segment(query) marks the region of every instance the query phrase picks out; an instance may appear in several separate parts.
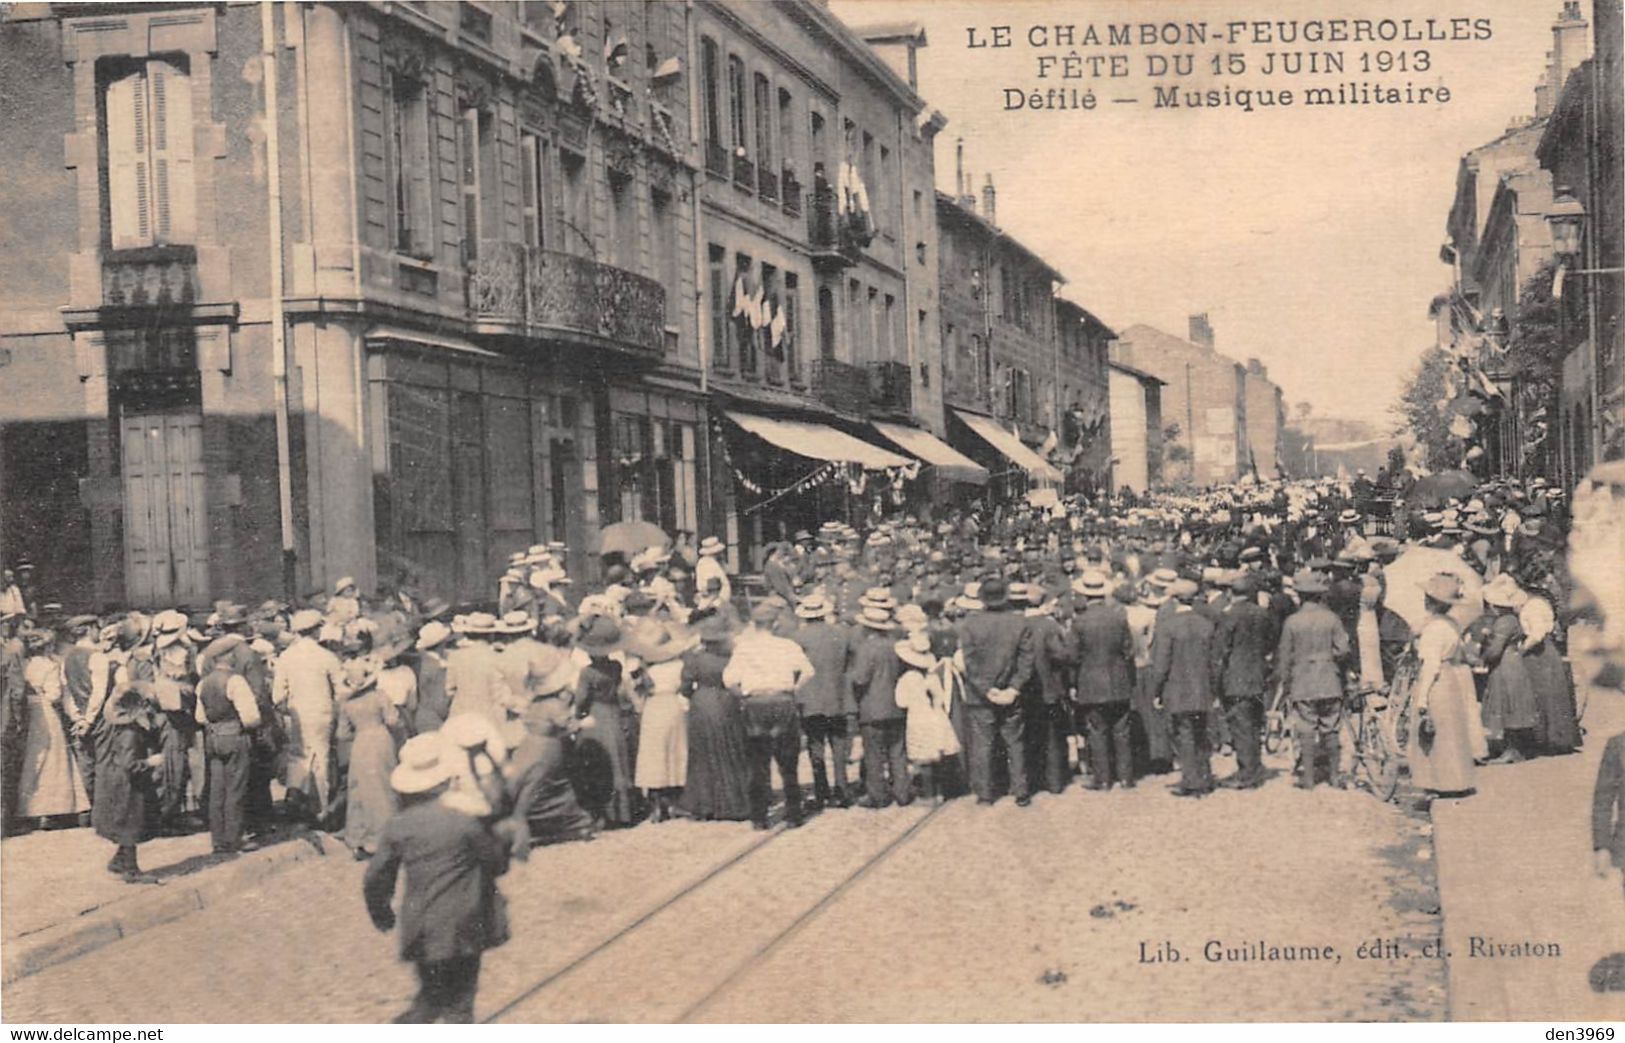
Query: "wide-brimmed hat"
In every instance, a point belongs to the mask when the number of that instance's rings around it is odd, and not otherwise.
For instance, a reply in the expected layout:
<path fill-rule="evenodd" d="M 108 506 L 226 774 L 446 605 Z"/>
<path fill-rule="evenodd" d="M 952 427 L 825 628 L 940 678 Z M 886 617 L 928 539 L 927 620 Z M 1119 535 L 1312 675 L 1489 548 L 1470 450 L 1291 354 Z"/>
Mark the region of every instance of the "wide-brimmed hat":
<path fill-rule="evenodd" d="M 499 621 L 493 614 L 484 612 L 475 612 L 462 617 L 461 633 L 473 635 L 488 635 L 496 632 Z M 458 630 L 455 621 L 452 629 Z"/>
<path fill-rule="evenodd" d="M 1292 587 L 1301 594 L 1325 593 L 1328 589 L 1328 581 L 1323 573 L 1310 569 L 1302 569 L 1292 577 Z"/>
<path fill-rule="evenodd" d="M 993 576 L 982 583 L 979 590 L 979 599 L 987 609 L 992 610 L 1004 607 L 1008 604 L 1009 596 L 1009 588 L 1007 583 L 1002 577 Z"/>
<path fill-rule="evenodd" d="M 808 620 L 820 620 L 826 618 L 831 608 L 829 600 L 822 593 L 813 593 L 801 598 L 795 609 L 796 615 L 800 618 Z"/>
<path fill-rule="evenodd" d="M 1146 580 L 1151 583 L 1158 586 L 1166 587 L 1177 581 L 1180 577 L 1177 571 L 1171 568 L 1162 567 L 1154 570 Z"/>
<path fill-rule="evenodd" d="M 895 629 L 896 624 L 889 610 L 873 606 L 862 608 L 856 619 L 857 623 L 867 628 L 879 631 L 889 631 Z"/>
<path fill-rule="evenodd" d="M 1168 596 L 1182 602 L 1194 600 L 1200 594 L 1200 587 L 1195 581 L 1188 579 L 1180 579 L 1169 585 Z"/>
<path fill-rule="evenodd" d="M 344 576 L 336 580 L 333 587 L 333 592 L 335 595 L 343 592 L 343 590 L 349 587 L 358 586 L 353 576 Z"/>
<path fill-rule="evenodd" d="M 185 613 L 178 610 L 171 609 L 158 612 L 152 618 L 152 631 L 160 636 L 171 634 L 179 635 L 187 629 L 189 621 Z"/>
<path fill-rule="evenodd" d="M 288 629 L 295 634 L 303 634 L 317 629 L 323 625 L 324 618 L 321 612 L 315 609 L 300 609 L 292 614 L 288 623 Z"/>
<path fill-rule="evenodd" d="M 496 633 L 512 635 L 527 633 L 535 629 L 536 621 L 528 612 L 518 609 L 504 614 L 493 629 Z"/>
<path fill-rule="evenodd" d="M 1453 573 L 1442 572 L 1434 575 L 1424 584 L 1423 591 L 1427 597 L 1439 602 L 1450 605 L 1458 604 L 1466 600 L 1467 595 L 1461 578 Z"/>
<path fill-rule="evenodd" d="M 820 526 L 818 534 L 820 538 L 832 542 L 840 539 L 844 536 L 845 528 L 841 523 L 834 521 L 826 521 Z"/>
<path fill-rule="evenodd" d="M 578 640 L 578 644 L 587 651 L 602 654 L 609 652 L 620 644 L 622 637 L 621 631 L 615 620 L 606 615 L 595 615 L 590 621 Z"/>
<path fill-rule="evenodd" d="M 553 696 L 574 684 L 579 674 L 578 666 L 566 651 L 552 646 L 546 646 L 540 655 L 532 662 L 527 683 L 530 694 L 537 698 Z"/>
<path fill-rule="evenodd" d="M 721 555 L 726 552 L 726 545 L 714 535 L 703 538 L 697 549 L 698 555 L 704 557 Z"/>
<path fill-rule="evenodd" d="M 931 637 L 925 630 L 912 631 L 907 637 L 894 643 L 895 654 L 906 664 L 921 669 L 929 669 L 936 664 L 936 657 L 931 653 Z"/>
<path fill-rule="evenodd" d="M 408 795 L 424 793 L 450 780 L 456 773 L 450 745 L 438 732 L 428 732 L 408 739 L 402 746 L 398 755 L 398 764 L 390 774 L 390 785 L 399 793 Z"/>
<path fill-rule="evenodd" d="M 1470 517 L 1466 523 L 1466 528 L 1477 534 L 1491 537 L 1501 535 L 1501 530 L 1492 517 L 1486 513 L 1479 513 Z"/>
<path fill-rule="evenodd" d="M 438 620 L 431 620 L 420 628 L 414 647 L 419 650 L 428 650 L 437 647 L 451 638 L 453 632 L 448 625 Z"/>
<path fill-rule="evenodd" d="M 895 597 L 888 588 L 876 586 L 867 589 L 860 599 L 860 605 L 864 607 L 876 607 L 885 609 L 889 611 L 895 609 L 897 603 Z"/>
<path fill-rule="evenodd" d="M 1481 596 L 1484 602 L 1492 606 L 1508 608 L 1518 607 L 1522 600 L 1523 590 L 1510 574 L 1504 572 L 1499 574 L 1481 590 Z"/>
<path fill-rule="evenodd" d="M 1351 508 L 1343 510 L 1338 517 L 1338 522 L 1342 524 L 1354 524 L 1360 522 L 1363 517 L 1359 511 Z"/>
<path fill-rule="evenodd" d="M 1105 574 L 1097 570 L 1087 570 L 1079 575 L 1072 583 L 1071 588 L 1075 594 L 1086 597 L 1106 597 L 1110 591 L 1110 581 Z"/>
<path fill-rule="evenodd" d="M 895 618 L 898 625 L 911 632 L 926 628 L 929 624 L 929 619 L 923 608 L 917 604 L 910 603 L 902 606 L 896 611 Z"/>

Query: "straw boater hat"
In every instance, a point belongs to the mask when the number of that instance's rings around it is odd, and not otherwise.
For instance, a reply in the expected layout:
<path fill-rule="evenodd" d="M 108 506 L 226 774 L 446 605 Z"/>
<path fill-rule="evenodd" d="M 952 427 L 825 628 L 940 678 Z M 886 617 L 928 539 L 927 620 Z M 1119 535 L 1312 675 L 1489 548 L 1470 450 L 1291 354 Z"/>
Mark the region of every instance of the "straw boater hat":
<path fill-rule="evenodd" d="M 392 788 L 404 795 L 425 793 L 450 780 L 456 772 L 449 743 L 437 732 L 428 732 L 411 738 L 400 748 L 397 767 L 391 772 L 390 781 Z"/>
<path fill-rule="evenodd" d="M 1292 577 L 1292 587 L 1302 594 L 1326 593 L 1328 589 L 1328 583 L 1323 573 L 1309 569 L 1302 569 Z"/>
<path fill-rule="evenodd" d="M 334 583 L 333 593 L 336 595 L 342 594 L 345 589 L 357 586 L 355 579 L 351 576 L 343 576 Z"/>
<path fill-rule="evenodd" d="M 844 526 L 836 521 L 826 521 L 819 528 L 819 537 L 827 542 L 834 542 L 844 537 Z"/>
<path fill-rule="evenodd" d="M 1339 524 L 1356 524 L 1362 520 L 1362 516 L 1360 512 L 1351 508 L 1343 510 L 1338 517 Z"/>
<path fill-rule="evenodd" d="M 1448 605 L 1458 604 L 1466 600 L 1466 593 L 1460 577 L 1450 573 L 1442 572 L 1434 575 L 1425 584 L 1423 590 L 1426 597 Z"/>
<path fill-rule="evenodd" d="M 1188 579 L 1180 579 L 1169 586 L 1168 593 L 1170 597 L 1183 602 L 1193 601 L 1200 593 L 1200 588 L 1196 582 Z"/>
<path fill-rule="evenodd" d="M 936 658 L 932 655 L 930 635 L 922 630 L 912 632 L 905 638 L 896 642 L 893 647 L 897 655 L 905 664 L 927 671 L 936 664 Z"/>
<path fill-rule="evenodd" d="M 289 620 L 288 629 L 295 634 L 304 634 L 317 629 L 323 624 L 324 618 L 320 612 L 314 609 L 302 609 L 293 613 Z"/>
<path fill-rule="evenodd" d="M 1096 570 L 1092 570 L 1082 573 L 1072 584 L 1072 590 L 1079 595 L 1086 597 L 1102 598 L 1106 597 L 1110 590 L 1110 584 L 1108 578 L 1102 573 Z"/>
<path fill-rule="evenodd" d="M 1523 591 L 1509 573 L 1501 573 L 1481 590 L 1481 596 L 1484 602 L 1495 607 L 1514 608 L 1521 604 Z"/>
<path fill-rule="evenodd" d="M 702 557 L 716 556 L 725 553 L 727 547 L 715 535 L 704 537 L 699 545 L 697 552 Z"/>
<path fill-rule="evenodd" d="M 514 610 L 505 614 L 494 629 L 496 633 L 512 635 L 528 633 L 535 629 L 536 622 L 529 613 L 522 610 Z"/>
<path fill-rule="evenodd" d="M 808 620 L 823 620 L 828 614 L 831 606 L 827 598 L 822 593 L 812 593 L 802 598 L 796 607 L 795 612 L 798 617 Z"/>
<path fill-rule="evenodd" d="M 857 622 L 861 625 L 870 629 L 880 631 L 889 631 L 895 629 L 896 625 L 889 610 L 883 608 L 870 606 L 864 608 L 858 616 Z"/>
<path fill-rule="evenodd" d="M 437 620 L 431 620 L 422 627 L 414 644 L 415 648 L 421 651 L 433 649 L 447 641 L 452 635 L 451 628 L 444 623 Z"/>
<path fill-rule="evenodd" d="M 498 619 L 490 613 L 482 612 L 476 612 L 463 617 L 462 633 L 473 635 L 488 635 L 496 632 L 498 625 Z"/>
<path fill-rule="evenodd" d="M 965 585 L 962 593 L 954 598 L 954 602 L 961 611 L 980 611 L 985 609 L 985 605 L 981 599 L 981 584 L 977 582 L 970 582 Z"/>
<path fill-rule="evenodd" d="M 896 608 L 896 599 L 889 589 L 877 586 L 869 588 L 860 598 L 860 605 L 865 608 L 872 607 L 879 608 L 890 611 Z"/>
<path fill-rule="evenodd" d="M 902 606 L 897 610 L 895 618 L 898 624 L 906 630 L 911 632 L 924 629 L 928 626 L 929 620 L 923 608 L 916 604 L 911 603 Z"/>

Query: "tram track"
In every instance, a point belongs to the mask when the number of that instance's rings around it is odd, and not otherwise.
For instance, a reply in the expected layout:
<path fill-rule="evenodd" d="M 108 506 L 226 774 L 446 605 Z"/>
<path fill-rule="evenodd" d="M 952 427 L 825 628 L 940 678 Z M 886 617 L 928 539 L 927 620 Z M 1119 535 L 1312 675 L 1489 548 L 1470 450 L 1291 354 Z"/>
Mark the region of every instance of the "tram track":
<path fill-rule="evenodd" d="M 482 1019 L 482 1023 L 578 1020 L 553 1016 L 549 996 L 564 998 L 571 979 L 596 970 L 595 979 L 611 977 L 638 963 L 640 949 L 653 949 L 658 957 L 671 955 L 671 933 L 704 934 L 708 927 L 719 932 L 735 931 L 739 924 L 716 922 L 702 912 L 707 903 L 724 898 L 729 887 L 756 869 L 767 873 L 774 867 L 762 865 L 784 849 L 787 838 L 803 838 L 813 844 L 821 821 L 835 826 L 841 819 L 820 816 L 798 830 L 777 829 L 716 864 L 582 953 L 536 980 Z M 833 883 L 801 898 L 799 912 L 787 923 L 777 924 L 742 957 L 726 961 L 726 972 L 711 981 L 697 998 L 682 997 L 682 1006 L 660 1021 L 689 1022 L 739 986 L 757 965 L 829 909 L 864 878 L 898 852 L 951 804 L 942 804 L 910 819 L 907 825 L 834 879 Z M 633 1012 L 622 1009 L 616 1020 L 626 1020 Z M 560 1006 L 580 1005 L 577 999 Z"/>

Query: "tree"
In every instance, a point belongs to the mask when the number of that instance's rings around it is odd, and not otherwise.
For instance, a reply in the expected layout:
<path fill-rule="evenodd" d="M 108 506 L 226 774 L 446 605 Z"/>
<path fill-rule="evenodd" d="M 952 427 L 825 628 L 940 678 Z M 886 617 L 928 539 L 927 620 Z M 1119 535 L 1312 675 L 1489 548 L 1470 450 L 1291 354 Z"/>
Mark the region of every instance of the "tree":
<path fill-rule="evenodd" d="M 1424 463 L 1432 470 L 1456 466 L 1457 461 L 1452 451 L 1448 412 L 1439 406 L 1445 395 L 1445 373 L 1453 364 L 1451 355 L 1441 348 L 1433 347 L 1424 352 L 1393 410 L 1400 423 L 1395 433 L 1412 432 L 1423 449 Z"/>

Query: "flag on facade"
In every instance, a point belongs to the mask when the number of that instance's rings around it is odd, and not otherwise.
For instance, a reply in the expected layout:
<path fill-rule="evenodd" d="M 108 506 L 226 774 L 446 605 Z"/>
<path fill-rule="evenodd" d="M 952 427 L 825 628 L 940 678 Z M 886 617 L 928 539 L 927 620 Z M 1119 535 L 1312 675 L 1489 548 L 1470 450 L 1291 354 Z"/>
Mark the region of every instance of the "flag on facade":
<path fill-rule="evenodd" d="M 665 59 L 658 64 L 651 74 L 651 87 L 664 87 L 675 81 L 681 75 L 682 63 L 679 57 L 673 56 Z"/>
<path fill-rule="evenodd" d="M 629 42 L 623 33 L 615 37 L 606 40 L 604 48 L 604 58 L 607 64 L 612 67 L 617 67 L 625 61 L 629 53 Z"/>
<path fill-rule="evenodd" d="M 1055 431 L 1051 429 L 1039 447 L 1039 455 L 1047 457 L 1058 445 L 1058 439 Z"/>
<path fill-rule="evenodd" d="M 736 278 L 734 289 L 734 305 L 732 313 L 733 318 L 748 317 L 750 312 L 751 298 L 747 288 L 744 274 L 738 274 Z"/>
<path fill-rule="evenodd" d="M 773 315 L 769 327 L 771 338 L 771 344 L 774 350 L 782 356 L 782 344 L 787 328 L 787 322 L 782 304 L 773 310 Z"/>

